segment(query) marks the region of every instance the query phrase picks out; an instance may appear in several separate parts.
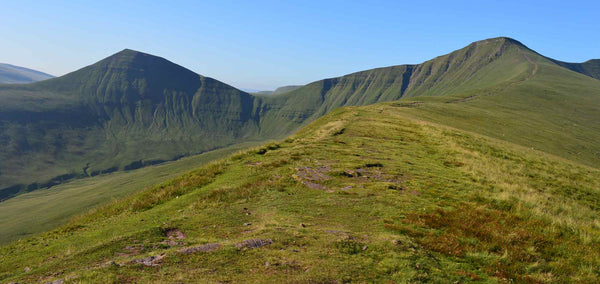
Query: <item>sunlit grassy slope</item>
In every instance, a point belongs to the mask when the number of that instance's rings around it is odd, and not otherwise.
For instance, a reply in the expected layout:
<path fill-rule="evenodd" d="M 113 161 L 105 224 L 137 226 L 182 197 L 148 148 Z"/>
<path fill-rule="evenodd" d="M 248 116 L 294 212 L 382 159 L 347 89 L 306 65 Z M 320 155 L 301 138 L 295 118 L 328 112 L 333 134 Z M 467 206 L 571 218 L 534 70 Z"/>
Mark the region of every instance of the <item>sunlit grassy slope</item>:
<path fill-rule="evenodd" d="M 116 199 L 127 196 L 178 176 L 182 173 L 201 166 L 209 162 L 226 156 L 237 151 L 257 145 L 257 143 L 243 143 L 194 156 L 188 157 L 175 161 L 125 172 L 114 173 L 76 180 L 47 189 L 23 194 L 0 203 L 0 244 L 5 244 L 14 240 L 27 238 L 34 234 L 53 229 L 69 221 L 74 215 L 78 215 L 88 211 L 93 208 L 106 204 Z"/>
<path fill-rule="evenodd" d="M 60 228 L 33 238 L 16 242 L 0 249 L 0 281 L 41 282 L 62 279 L 68 282 L 261 282 L 330 283 L 353 282 L 436 282 L 448 283 L 473 281 L 490 282 L 597 282 L 600 275 L 600 223 L 597 218 L 600 210 L 600 171 L 541 151 L 420 119 L 414 115 L 417 110 L 398 103 L 339 109 L 316 121 L 287 140 L 233 155 L 128 198 L 107 205 L 79 218 Z"/>

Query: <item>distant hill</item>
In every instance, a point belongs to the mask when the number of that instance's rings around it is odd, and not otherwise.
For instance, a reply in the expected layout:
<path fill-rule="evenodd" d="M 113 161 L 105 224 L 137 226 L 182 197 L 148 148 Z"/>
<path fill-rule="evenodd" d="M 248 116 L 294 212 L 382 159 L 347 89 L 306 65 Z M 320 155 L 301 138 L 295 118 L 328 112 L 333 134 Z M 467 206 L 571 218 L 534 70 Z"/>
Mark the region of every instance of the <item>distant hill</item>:
<path fill-rule="evenodd" d="M 45 73 L 30 69 L 26 68 L 3 63 L 0 63 L 0 84 L 18 84 L 29 83 L 49 79 L 55 77 Z"/>
<path fill-rule="evenodd" d="M 303 86 L 299 85 L 288 85 L 290 86 L 286 86 L 278 87 L 276 90 L 272 91 L 262 91 L 254 92 L 254 94 L 263 95 L 276 95 L 286 93 L 297 89 Z"/>

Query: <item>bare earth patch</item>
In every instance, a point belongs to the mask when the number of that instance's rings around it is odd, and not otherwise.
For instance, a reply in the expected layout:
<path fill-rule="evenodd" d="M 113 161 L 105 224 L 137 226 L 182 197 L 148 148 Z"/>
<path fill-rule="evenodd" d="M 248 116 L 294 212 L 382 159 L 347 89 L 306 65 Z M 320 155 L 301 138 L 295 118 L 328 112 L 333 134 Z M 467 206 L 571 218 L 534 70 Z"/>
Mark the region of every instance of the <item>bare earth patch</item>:
<path fill-rule="evenodd" d="M 315 182 L 320 181 L 326 181 L 332 178 L 325 173 L 332 171 L 329 166 L 322 166 L 317 168 L 305 167 L 296 168 L 297 172 L 293 177 L 308 187 L 312 189 L 317 189 L 329 192 L 333 192 L 334 191 L 323 185 Z"/>

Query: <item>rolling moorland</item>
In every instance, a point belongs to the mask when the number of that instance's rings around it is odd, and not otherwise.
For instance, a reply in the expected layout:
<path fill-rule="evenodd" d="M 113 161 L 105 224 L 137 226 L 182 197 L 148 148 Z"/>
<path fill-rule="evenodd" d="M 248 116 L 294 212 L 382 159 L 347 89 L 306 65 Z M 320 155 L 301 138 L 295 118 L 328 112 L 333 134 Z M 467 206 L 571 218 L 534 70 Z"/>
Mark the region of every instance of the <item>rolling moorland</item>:
<path fill-rule="evenodd" d="M 0 84 L 21 84 L 34 82 L 49 79 L 55 77 L 45 73 L 30 69 L 26 68 L 3 63 L 0 63 Z"/>
<path fill-rule="evenodd" d="M 7 281 L 84 281 L 99 280 L 119 282 L 158 281 L 352 282 L 379 281 L 594 282 L 600 277 L 598 247 L 600 225 L 596 219 L 600 197 L 599 147 L 600 84 L 597 59 L 580 64 L 562 62 L 539 55 L 513 39 L 498 38 L 473 43 L 465 48 L 418 65 L 403 65 L 371 70 L 319 81 L 280 95 L 255 97 L 241 92 L 234 94 L 252 99 L 253 122 L 245 124 L 246 135 L 232 136 L 232 140 L 279 138 L 314 120 L 290 138 L 230 156 L 174 179 L 81 215 L 55 230 L 1 248 L 0 280 Z M 7 86 L 10 92 L 30 93 L 33 102 L 43 88 L 37 83 L 24 87 Z M 46 94 L 52 98 L 60 89 Z M 338 108 L 345 106 L 369 105 L 373 106 Z M 226 118 L 223 125 L 235 124 Z"/>

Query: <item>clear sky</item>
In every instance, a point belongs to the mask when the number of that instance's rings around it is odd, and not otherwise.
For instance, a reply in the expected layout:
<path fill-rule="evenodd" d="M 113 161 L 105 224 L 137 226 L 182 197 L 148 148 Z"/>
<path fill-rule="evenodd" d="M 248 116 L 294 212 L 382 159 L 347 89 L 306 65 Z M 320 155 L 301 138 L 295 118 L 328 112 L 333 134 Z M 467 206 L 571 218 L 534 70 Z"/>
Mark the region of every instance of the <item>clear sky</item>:
<path fill-rule="evenodd" d="M 401 64 L 418 63 L 463 47 L 474 41 L 500 36 L 512 37 L 540 53 L 562 61 L 579 62 L 600 57 L 600 1 L 371 1 L 258 1 L 80 1 L 24 1 L 0 0 L 0 62 L 23 66 L 56 75 L 62 75 L 93 63 L 125 48 L 129 48 L 163 57 L 203 75 L 215 78 L 239 88 L 267 90 L 283 85 L 304 84 L 317 80 L 372 68 Z"/>

